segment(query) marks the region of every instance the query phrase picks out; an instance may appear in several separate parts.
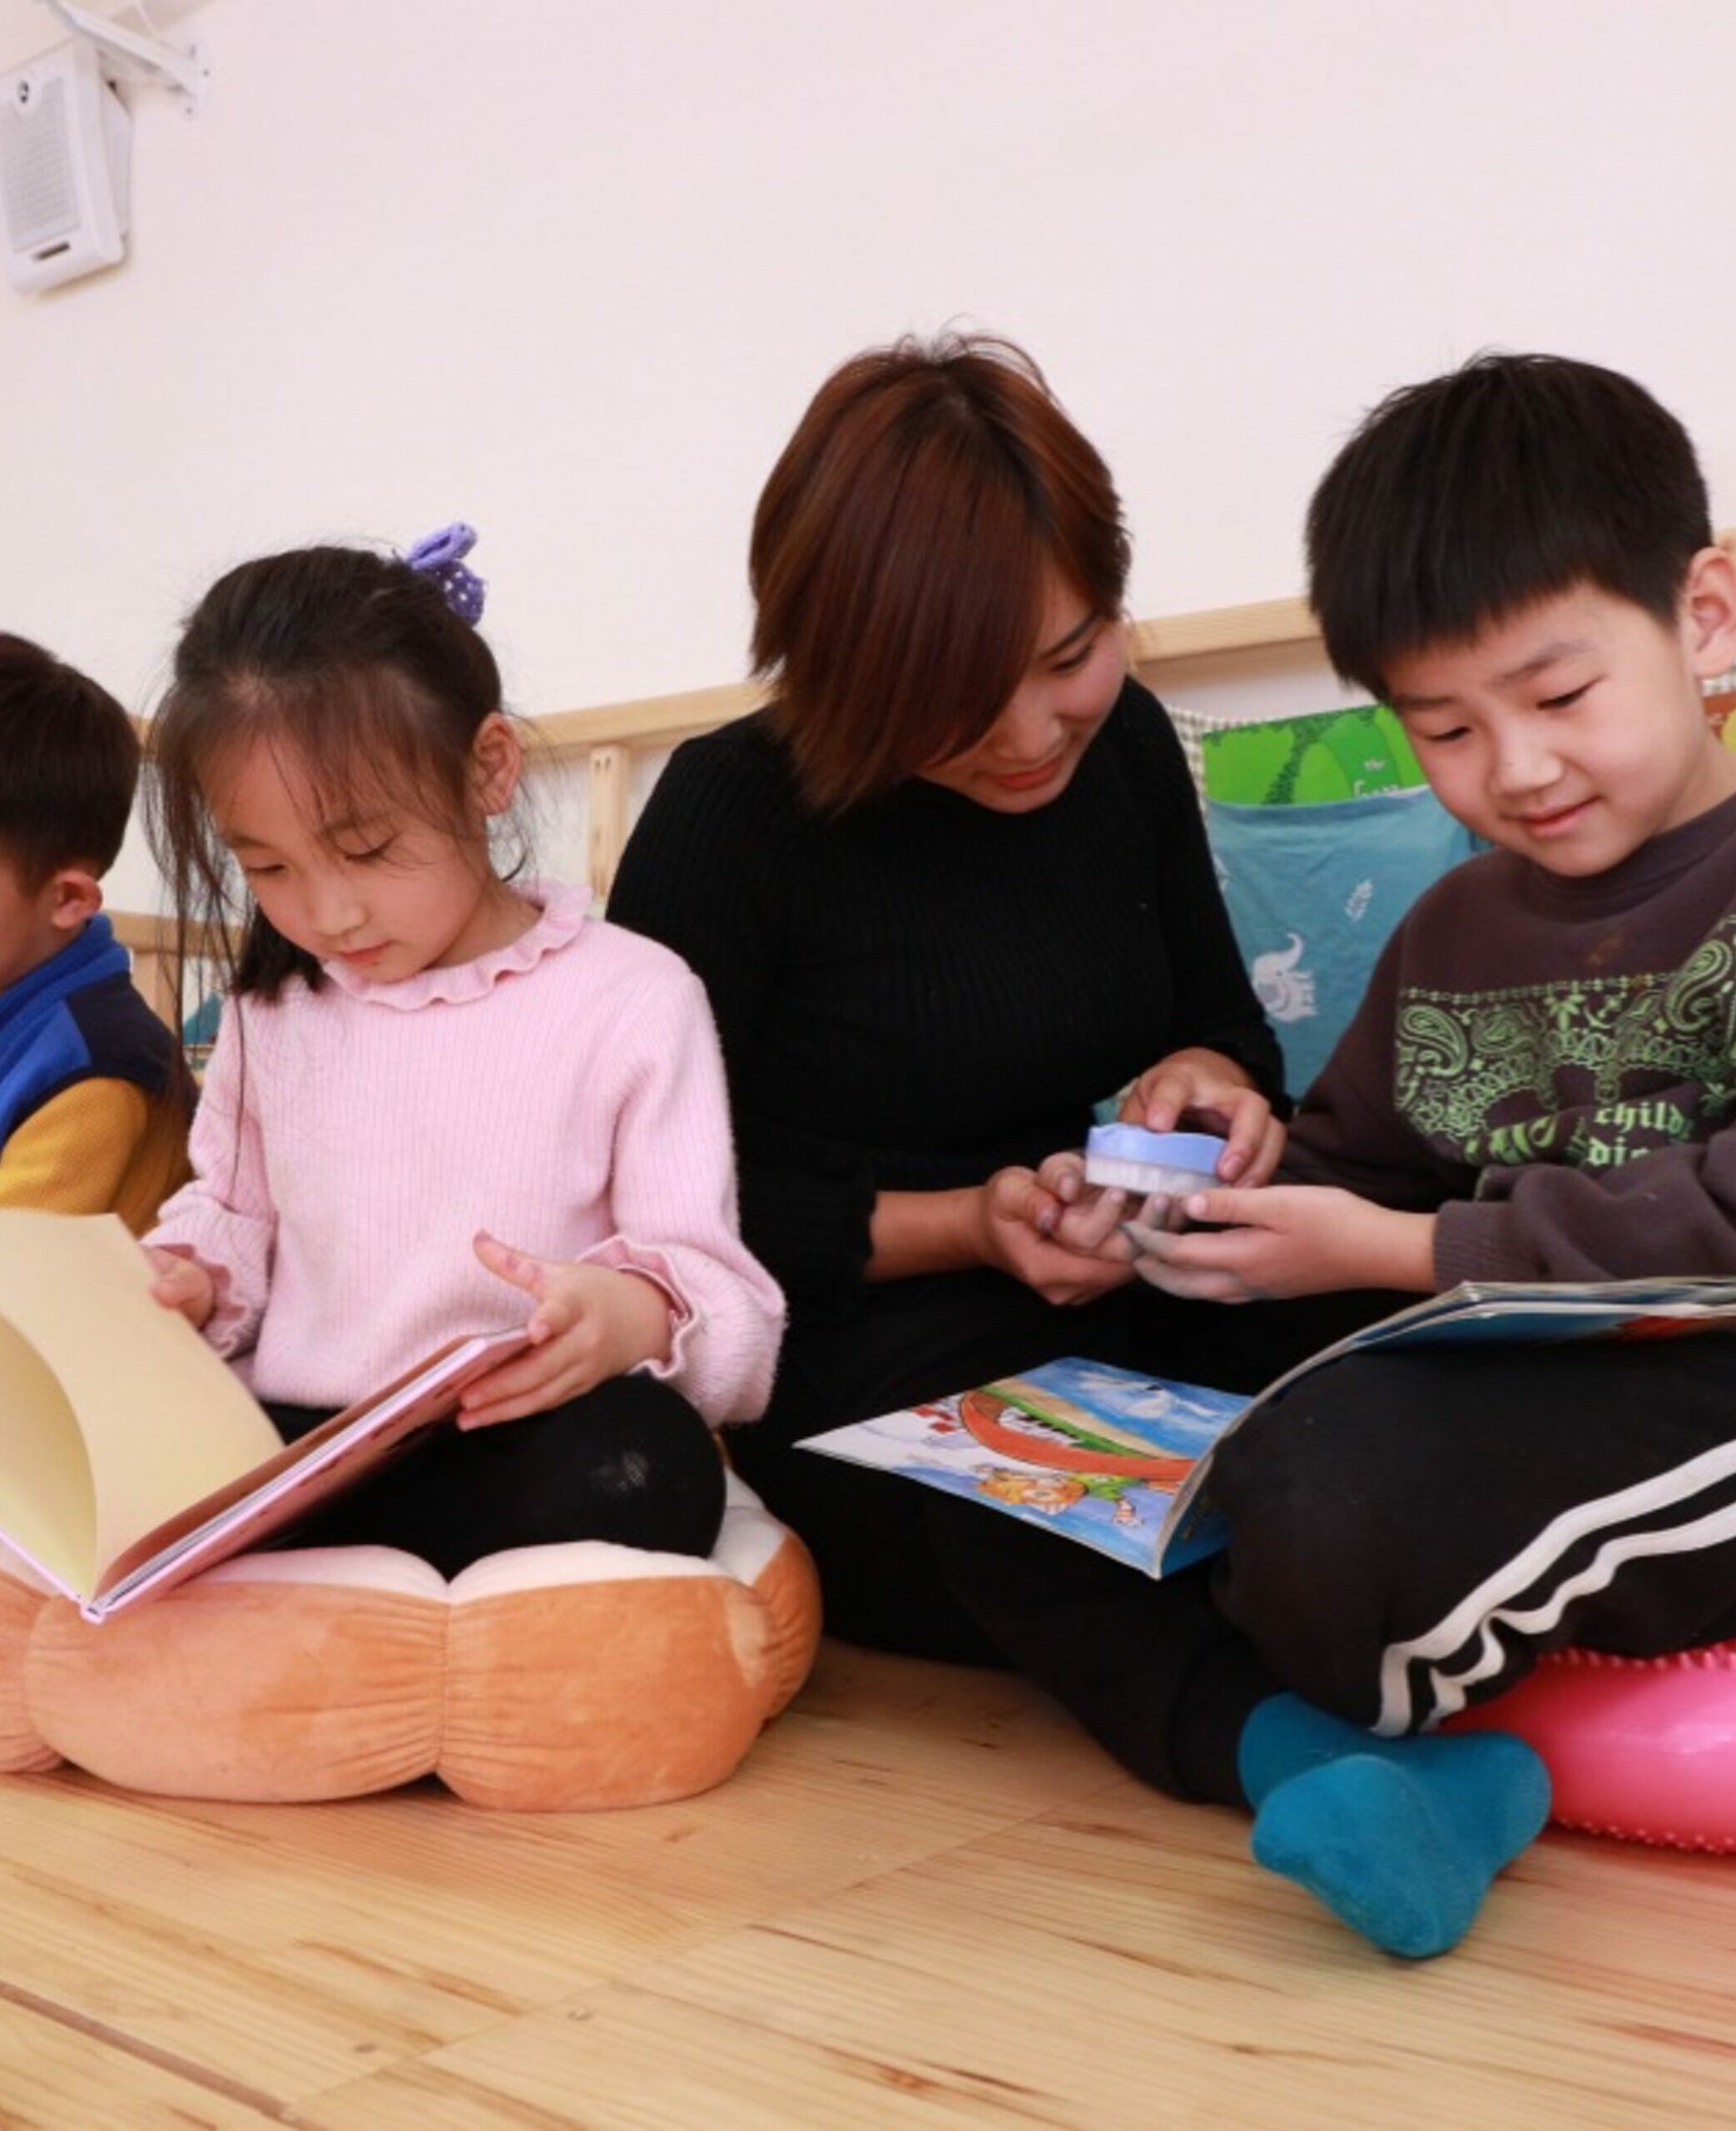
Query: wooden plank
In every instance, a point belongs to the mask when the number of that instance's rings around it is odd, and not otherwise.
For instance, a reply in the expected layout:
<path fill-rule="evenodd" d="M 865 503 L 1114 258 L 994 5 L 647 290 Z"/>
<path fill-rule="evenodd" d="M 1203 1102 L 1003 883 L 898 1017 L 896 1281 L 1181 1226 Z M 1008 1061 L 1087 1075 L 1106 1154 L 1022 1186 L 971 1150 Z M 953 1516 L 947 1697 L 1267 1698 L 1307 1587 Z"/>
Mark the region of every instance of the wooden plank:
<path fill-rule="evenodd" d="M 1319 643 L 1319 631 L 1305 599 L 1280 599 L 1133 623 L 1129 631 L 1131 662 L 1141 669 L 1165 663 Z"/>
<path fill-rule="evenodd" d="M 841 2131 L 1148 2131 L 1151 2126 L 1279 2125 L 1363 2131 L 1522 2124 L 1530 2131 L 1726 2125 L 1736 2111 L 1732 1988 L 1724 1974 L 1684 1958 L 1681 1932 L 1699 1938 L 1721 1907 L 1720 1865 L 1552 1835 L 1495 1890 L 1470 1942 L 1446 1960 L 1412 1965 L 1380 1955 L 1248 1859 L 1242 1816 L 1159 1800 L 1127 1782 L 785 1911 L 772 1923 L 720 1935 L 533 2016 L 492 2028 L 319 2097 L 314 2106 L 326 2131 L 466 2131 L 471 2124 L 553 2128 L 572 2110 L 592 2125 L 737 2131 L 821 2124 Z"/>
<path fill-rule="evenodd" d="M 159 1017 L 172 1029 L 179 1027 L 182 1006 L 179 981 L 179 941 L 176 921 L 161 914 L 112 910 L 108 912 L 117 940 L 130 951 L 135 986 Z M 196 958 L 211 960 L 216 936 L 211 927 L 201 924 L 188 927 L 189 945 Z"/>
<path fill-rule="evenodd" d="M 433 1784 L 305 1809 L 139 1798 L 71 1774 L 0 1780 L 0 1902 L 7 1920 L 0 1991 L 27 1992 L 71 2027 L 101 2025 L 117 2049 L 174 2063 L 215 2089 L 273 2095 L 284 2108 L 562 2002 L 717 1933 L 776 1915 L 882 1870 L 911 1865 L 1042 1806 L 1084 1801 L 1115 1777 L 1108 1760 L 1033 1691 L 1012 1680 L 828 1651 L 816 1678 L 726 1786 L 694 1801 L 625 1813 L 514 1815 L 468 1808 Z M 8 2069 L 0 2036 L 0 2122 L 6 2122 Z M 95 2125 L 121 2120 L 99 2109 L 58 2122 Z"/>
<path fill-rule="evenodd" d="M 268 1809 L 136 1798 L 74 1776 L 1 1779 L 0 2120 L 24 2126 L 316 2122 L 325 2131 L 755 2131 L 824 2124 L 842 2131 L 1126 2131 L 1267 2124 L 1346 2131 L 1517 2124 L 1535 2131 L 1662 2131 L 1736 2122 L 1736 1985 L 1726 1959 L 1732 1862 L 1551 1833 L 1502 1879 L 1463 1948 L 1428 1965 L 1388 1960 L 1247 1858 L 1245 1816 L 1163 1800 L 1120 1774 L 1036 1691 L 1009 1676 L 870 1656 L 828 1644 L 814 1680 L 727 1785 L 683 1804 L 608 1815 L 488 1815 L 426 1786 L 349 1804 Z"/>
<path fill-rule="evenodd" d="M 551 751 L 562 758 L 578 756 L 598 746 L 614 743 L 648 749 L 662 748 L 750 712 L 765 699 L 766 690 L 756 683 L 742 683 L 544 714 L 532 721 L 538 733 Z"/>
<path fill-rule="evenodd" d="M 594 895 L 606 899 L 611 889 L 628 833 L 630 752 L 624 745 L 614 744 L 593 748 L 589 753 L 587 796 L 588 878 Z"/>
<path fill-rule="evenodd" d="M 62 2131 L 62 2127 L 127 2126 L 129 2131 L 260 2131 L 260 2124 L 280 2119 L 271 2095 L 204 2075 L 197 2065 L 180 2064 L 172 2053 L 138 2047 L 98 2019 L 66 2019 L 54 2006 L 10 1990 L 0 1981 L 0 2123 Z"/>
<path fill-rule="evenodd" d="M 108 913 L 117 941 L 134 952 L 144 951 L 173 956 L 178 946 L 177 924 L 171 916 L 112 909 Z M 219 936 L 212 928 L 201 923 L 189 926 L 189 945 L 195 954 L 208 956 Z"/>

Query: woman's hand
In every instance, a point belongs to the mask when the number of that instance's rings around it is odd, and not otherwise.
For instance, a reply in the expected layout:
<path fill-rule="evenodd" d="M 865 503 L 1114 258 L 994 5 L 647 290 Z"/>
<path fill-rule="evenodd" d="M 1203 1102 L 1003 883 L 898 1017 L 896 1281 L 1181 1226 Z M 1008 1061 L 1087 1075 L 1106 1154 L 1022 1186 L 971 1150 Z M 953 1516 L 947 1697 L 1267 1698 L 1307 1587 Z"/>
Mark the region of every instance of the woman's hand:
<path fill-rule="evenodd" d="M 1388 1210 L 1337 1187 L 1279 1185 L 1193 1193 L 1179 1202 L 1179 1211 L 1190 1220 L 1228 1224 L 1221 1229 L 1172 1231 L 1140 1221 L 1128 1224 L 1128 1234 L 1138 1250 L 1134 1266 L 1140 1277 L 1175 1297 L 1242 1303 L 1370 1287 L 1433 1293 L 1433 1215 Z"/>
<path fill-rule="evenodd" d="M 1129 1090 L 1121 1104 L 1120 1120 L 1160 1133 L 1184 1126 L 1222 1134 L 1228 1142 L 1218 1172 L 1225 1184 L 1262 1185 L 1276 1169 L 1285 1142 L 1284 1127 L 1272 1115 L 1269 1100 L 1252 1084 L 1243 1069 L 1223 1055 L 1202 1046 L 1175 1051 L 1148 1070 Z"/>
<path fill-rule="evenodd" d="M 977 1262 L 990 1264 L 1019 1279 L 1053 1304 L 1086 1303 L 1129 1280 L 1132 1271 L 1132 1248 L 1118 1233 L 1126 1211 L 1126 1194 L 1108 1191 L 1077 1205 L 1065 1204 L 1036 1171 L 1013 1166 L 994 1173 L 974 1195 Z"/>
<path fill-rule="evenodd" d="M 479 1232 L 473 1247 L 487 1269 L 527 1292 L 537 1303 L 527 1325 L 532 1349 L 475 1379 L 462 1393 L 458 1425 L 467 1428 L 512 1420 L 554 1407 L 650 1360 L 667 1359 L 672 1336 L 672 1309 L 665 1290 L 647 1277 L 616 1269 L 532 1257 Z"/>
<path fill-rule="evenodd" d="M 196 1330 L 202 1330 L 212 1314 L 216 1302 L 216 1284 L 211 1273 L 196 1259 L 176 1252 L 146 1245 L 146 1253 L 154 1272 L 149 1292 L 157 1303 L 185 1316 Z"/>
<path fill-rule="evenodd" d="M 1126 1231 L 1131 1221 L 1163 1223 L 1169 1201 L 1156 1194 L 1140 1201 L 1133 1193 L 1120 1187 L 1093 1185 L 1086 1180 L 1084 1155 L 1069 1150 L 1046 1157 L 1035 1173 L 1035 1185 L 1029 1201 L 1032 1221 L 1039 1234 L 1069 1249 L 1123 1264 L 1131 1259 L 1134 1247 Z"/>

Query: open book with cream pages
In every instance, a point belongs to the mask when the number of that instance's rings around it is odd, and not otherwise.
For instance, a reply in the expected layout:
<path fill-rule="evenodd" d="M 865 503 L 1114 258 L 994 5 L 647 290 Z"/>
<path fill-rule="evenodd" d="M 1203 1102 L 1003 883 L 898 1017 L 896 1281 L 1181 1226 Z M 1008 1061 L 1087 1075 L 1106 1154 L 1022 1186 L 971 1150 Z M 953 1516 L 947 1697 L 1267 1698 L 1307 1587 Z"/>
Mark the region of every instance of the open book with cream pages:
<path fill-rule="evenodd" d="M 1054 1360 L 1017 1376 L 808 1438 L 805 1448 L 905 1476 L 1069 1536 L 1156 1577 L 1218 1551 L 1226 1535 L 1209 1498 L 1212 1451 L 1247 1414 L 1324 1364 L 1364 1349 L 1475 1342 L 1540 1343 L 1667 1338 L 1736 1323 L 1736 1279 L 1639 1280 L 1597 1284 L 1468 1284 L 1417 1303 L 1329 1345 L 1280 1376 L 1252 1398 L 1074 1358 Z"/>
<path fill-rule="evenodd" d="M 74 1216 L 0 1209 L 0 1540 L 92 1621 L 101 1621 L 276 1532 L 379 1466 L 417 1431 L 451 1417 L 465 1384 L 526 1346 L 523 1326 L 454 1340 L 387 1386 L 287 1447 L 240 1378 L 182 1317 L 152 1299 L 148 1258 L 115 1215 Z"/>

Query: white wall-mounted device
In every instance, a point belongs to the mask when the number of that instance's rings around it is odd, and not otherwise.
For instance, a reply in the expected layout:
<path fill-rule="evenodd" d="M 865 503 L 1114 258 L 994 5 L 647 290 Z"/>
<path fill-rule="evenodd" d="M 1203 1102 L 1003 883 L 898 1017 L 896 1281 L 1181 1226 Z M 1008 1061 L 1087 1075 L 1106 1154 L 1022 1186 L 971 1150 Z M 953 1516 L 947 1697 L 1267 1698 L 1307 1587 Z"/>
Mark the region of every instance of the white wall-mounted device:
<path fill-rule="evenodd" d="M 27 291 L 46 288 L 117 263 L 123 256 L 129 211 L 131 117 L 114 89 L 104 79 L 94 46 L 77 39 L 62 45 L 0 79 L 0 205 L 4 211 L 8 277 L 14 287 Z"/>
<path fill-rule="evenodd" d="M 182 98 L 190 113 L 198 109 L 209 75 L 196 51 L 182 52 L 89 12 L 72 0 L 43 0 L 77 34 L 73 39 L 0 77 L 0 218 L 3 218 L 8 279 L 21 291 L 42 290 L 117 263 L 124 255 L 130 204 L 131 116 L 116 87 L 117 77 L 163 87 Z"/>

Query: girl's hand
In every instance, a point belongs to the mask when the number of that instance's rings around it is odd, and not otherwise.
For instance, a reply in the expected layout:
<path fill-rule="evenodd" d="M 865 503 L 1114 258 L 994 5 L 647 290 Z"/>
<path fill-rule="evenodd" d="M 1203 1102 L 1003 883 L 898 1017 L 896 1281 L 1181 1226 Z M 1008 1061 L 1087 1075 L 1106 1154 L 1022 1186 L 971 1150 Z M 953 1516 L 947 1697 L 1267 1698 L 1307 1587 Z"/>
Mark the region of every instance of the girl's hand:
<path fill-rule="evenodd" d="M 212 1314 L 216 1302 L 216 1284 L 211 1272 L 196 1259 L 176 1252 L 145 1246 L 154 1274 L 150 1289 L 152 1298 L 163 1306 L 181 1313 L 196 1329 L 202 1329 Z"/>
<path fill-rule="evenodd" d="M 1370 1287 L 1433 1293 L 1433 1215 L 1387 1210 L 1337 1187 L 1277 1185 L 1257 1190 L 1218 1190 L 1188 1195 L 1179 1209 L 1191 1220 L 1230 1224 L 1223 1229 L 1173 1233 L 1142 1221 L 1128 1224 L 1128 1234 L 1138 1249 L 1134 1267 L 1140 1277 L 1171 1294 L 1187 1299 L 1242 1303 Z"/>
<path fill-rule="evenodd" d="M 1173 1052 L 1143 1073 L 1123 1100 L 1120 1119 L 1155 1132 L 1168 1132 L 1183 1126 L 1222 1134 L 1228 1142 L 1218 1171 L 1224 1184 L 1262 1185 L 1277 1166 L 1285 1142 L 1285 1128 L 1272 1115 L 1269 1100 L 1250 1084 L 1245 1070 L 1222 1055 L 1201 1046 Z"/>
<path fill-rule="evenodd" d="M 474 1238 L 475 1254 L 488 1269 L 533 1296 L 537 1304 L 527 1324 L 532 1348 L 473 1382 L 462 1394 L 458 1420 L 461 1428 L 489 1425 L 544 1411 L 651 1360 L 667 1359 L 672 1337 L 671 1306 L 664 1290 L 647 1277 L 609 1268 L 537 1258 L 510 1248 L 484 1232 Z"/>
<path fill-rule="evenodd" d="M 1096 1254 L 1095 1242 L 1105 1239 L 1125 1211 L 1124 1195 L 1114 1194 L 1114 1205 L 1069 1206 L 1059 1201 L 1055 1193 L 1029 1169 L 1012 1167 L 998 1171 L 971 1196 L 975 1262 L 992 1265 L 1019 1279 L 1053 1304 L 1084 1304 L 1131 1279 L 1131 1251 L 1117 1244 L 1105 1255 Z"/>

